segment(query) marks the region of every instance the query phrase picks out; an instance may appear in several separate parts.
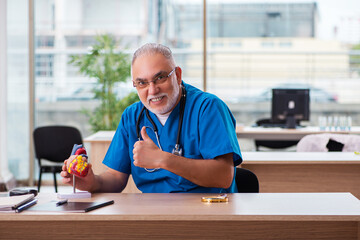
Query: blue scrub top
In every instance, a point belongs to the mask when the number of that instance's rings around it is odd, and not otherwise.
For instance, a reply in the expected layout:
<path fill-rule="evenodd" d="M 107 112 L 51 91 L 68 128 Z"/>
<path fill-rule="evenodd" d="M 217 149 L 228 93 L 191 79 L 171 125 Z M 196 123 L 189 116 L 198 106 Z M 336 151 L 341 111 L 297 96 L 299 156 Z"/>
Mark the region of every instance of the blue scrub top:
<path fill-rule="evenodd" d="M 183 156 L 187 158 L 196 159 L 213 159 L 218 156 L 230 153 L 233 153 L 234 166 L 238 165 L 242 162 L 242 158 L 235 131 L 236 123 L 232 114 L 224 102 L 214 95 L 200 90 L 183 82 L 187 93 L 183 121 L 180 138 L 180 145 L 183 150 Z M 128 107 L 124 112 L 115 134 L 103 162 L 107 166 L 112 169 L 132 175 L 134 181 L 138 189 L 145 193 L 193 192 L 210 193 L 237 192 L 237 190 L 234 177 L 231 187 L 227 189 L 201 187 L 169 171 L 162 169 L 149 173 L 143 168 L 134 166 L 133 161 L 133 145 L 137 141 L 136 124 L 138 116 L 143 106 L 142 102 L 137 102 Z M 180 102 L 170 114 L 164 126 L 160 123 L 155 114 L 149 111 L 151 117 L 158 129 L 158 133 L 161 146 L 164 151 L 171 153 L 176 142 L 180 108 Z M 140 121 L 140 129 L 144 126 L 153 127 L 143 111 Z M 158 145 L 153 129 L 147 128 L 147 133 L 156 145 Z"/>

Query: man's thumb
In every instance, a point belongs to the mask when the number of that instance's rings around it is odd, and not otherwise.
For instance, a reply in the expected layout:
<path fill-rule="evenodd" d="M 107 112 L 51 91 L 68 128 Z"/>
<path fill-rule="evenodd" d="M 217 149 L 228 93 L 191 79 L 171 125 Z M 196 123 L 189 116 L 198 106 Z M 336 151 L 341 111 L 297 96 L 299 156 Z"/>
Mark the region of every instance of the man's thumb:
<path fill-rule="evenodd" d="M 142 127 L 141 131 L 141 135 L 144 141 L 148 141 L 150 139 L 151 140 L 148 135 L 146 131 L 146 127 L 144 127 L 146 126 Z"/>

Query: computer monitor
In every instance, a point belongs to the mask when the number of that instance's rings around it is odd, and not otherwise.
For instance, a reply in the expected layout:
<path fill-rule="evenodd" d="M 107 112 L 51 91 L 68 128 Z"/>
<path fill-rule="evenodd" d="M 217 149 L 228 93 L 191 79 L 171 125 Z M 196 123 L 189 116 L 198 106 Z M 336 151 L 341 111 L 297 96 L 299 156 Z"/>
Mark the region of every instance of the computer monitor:
<path fill-rule="evenodd" d="M 309 120 L 309 105 L 310 99 L 309 95 L 310 89 L 272 89 L 272 123 L 284 123 L 284 128 L 296 128 L 297 124 L 298 124 L 303 120 Z"/>

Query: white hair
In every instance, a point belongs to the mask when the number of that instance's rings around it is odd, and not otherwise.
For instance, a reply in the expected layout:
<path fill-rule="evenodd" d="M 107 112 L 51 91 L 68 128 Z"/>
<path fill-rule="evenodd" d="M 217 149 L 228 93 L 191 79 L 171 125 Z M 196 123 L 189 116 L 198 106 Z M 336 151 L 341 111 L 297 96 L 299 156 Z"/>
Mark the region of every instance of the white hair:
<path fill-rule="evenodd" d="M 133 55 L 132 61 L 132 65 L 133 65 L 135 61 L 139 56 L 146 55 L 154 55 L 159 53 L 163 55 L 164 57 L 170 61 L 170 63 L 176 66 L 175 61 L 173 57 L 172 52 L 169 47 L 156 43 L 148 43 L 144 45 L 137 49 Z"/>

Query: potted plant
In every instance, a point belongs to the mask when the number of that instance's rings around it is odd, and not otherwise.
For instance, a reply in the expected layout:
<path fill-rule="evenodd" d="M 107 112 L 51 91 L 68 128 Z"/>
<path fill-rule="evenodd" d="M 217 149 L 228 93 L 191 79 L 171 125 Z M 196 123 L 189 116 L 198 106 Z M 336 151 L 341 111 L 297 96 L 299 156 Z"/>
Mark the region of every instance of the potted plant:
<path fill-rule="evenodd" d="M 119 82 L 126 82 L 130 75 L 130 62 L 128 54 L 118 51 L 119 42 L 111 35 L 101 35 L 96 37 L 96 41 L 88 54 L 80 55 L 71 55 L 69 63 L 79 67 L 79 71 L 89 77 L 97 80 L 97 85 L 93 88 L 94 98 L 100 100 L 100 105 L 96 107 L 94 111 L 86 110 L 82 112 L 88 116 L 92 131 L 96 132 L 100 130 L 115 130 L 119 122 L 121 116 L 126 107 L 139 100 L 137 93 L 133 92 L 121 99 L 118 99 L 114 91 L 115 84 Z"/>

